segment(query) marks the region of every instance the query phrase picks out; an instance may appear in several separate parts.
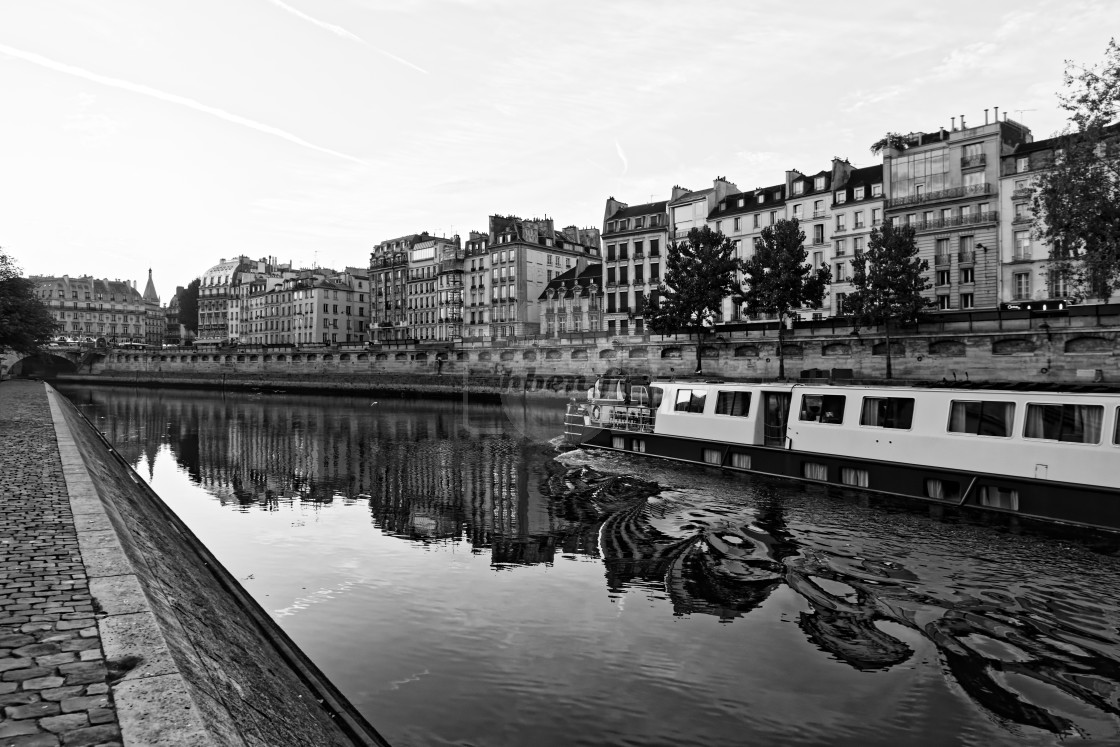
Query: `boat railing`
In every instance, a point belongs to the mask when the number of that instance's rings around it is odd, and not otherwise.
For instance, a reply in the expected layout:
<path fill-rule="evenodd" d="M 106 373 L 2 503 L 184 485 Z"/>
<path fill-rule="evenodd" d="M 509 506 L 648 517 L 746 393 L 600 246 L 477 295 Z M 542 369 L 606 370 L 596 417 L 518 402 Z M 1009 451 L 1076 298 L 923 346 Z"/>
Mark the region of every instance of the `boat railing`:
<path fill-rule="evenodd" d="M 655 410 L 649 407 L 635 406 L 617 406 L 612 408 L 605 424 L 613 430 L 623 430 L 650 433 L 654 432 Z"/>

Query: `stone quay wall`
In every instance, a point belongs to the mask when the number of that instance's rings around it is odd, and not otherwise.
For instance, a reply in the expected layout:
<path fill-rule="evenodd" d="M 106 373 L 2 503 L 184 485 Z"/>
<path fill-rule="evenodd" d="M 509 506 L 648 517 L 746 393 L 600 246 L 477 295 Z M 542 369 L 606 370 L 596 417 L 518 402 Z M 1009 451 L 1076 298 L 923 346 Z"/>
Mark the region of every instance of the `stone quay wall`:
<path fill-rule="evenodd" d="M 382 745 L 387 744 L 160 499 L 66 398 L 49 390 L 61 450 L 66 442 L 73 457 L 63 457 L 71 500 L 81 503 L 83 520 L 92 530 L 78 537 L 95 601 L 105 614 L 98 622 L 109 658 L 121 669 L 111 687 L 126 744 L 275 745 Z"/>
<path fill-rule="evenodd" d="M 329 348 L 242 348 L 230 349 L 179 348 L 138 353 L 114 351 L 88 369 L 89 379 L 166 386 L 200 386 L 389 392 L 453 396 L 465 390 L 489 396 L 516 391 L 566 396 L 586 390 L 600 373 L 618 369 L 654 377 L 689 376 L 695 371 L 696 339 L 648 336 L 640 337 L 519 341 L 489 348 L 480 345 Z M 1090 317 L 1078 324 L 1066 319 L 1040 328 L 1039 320 L 1010 320 L 1000 329 L 941 328 L 891 335 L 893 377 L 901 381 L 1000 381 L 1007 382 L 1120 383 L 1120 324 L 1093 324 Z M 881 380 L 885 375 L 887 342 L 883 330 L 839 331 L 795 329 L 786 332 L 783 343 L 786 376 L 860 381 Z M 776 329 L 710 336 L 701 341 L 704 376 L 746 380 L 774 379 L 780 370 Z"/>

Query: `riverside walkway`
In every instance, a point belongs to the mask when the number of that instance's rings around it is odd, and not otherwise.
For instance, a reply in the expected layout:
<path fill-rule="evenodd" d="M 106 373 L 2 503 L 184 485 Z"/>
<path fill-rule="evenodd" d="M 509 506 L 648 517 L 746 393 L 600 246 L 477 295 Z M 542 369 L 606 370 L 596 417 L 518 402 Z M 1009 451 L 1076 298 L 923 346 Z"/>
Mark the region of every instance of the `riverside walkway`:
<path fill-rule="evenodd" d="M 138 747 L 383 746 L 387 744 L 325 676 L 65 398 L 39 381 L 11 380 L 0 383 L 0 747 Z"/>
<path fill-rule="evenodd" d="M 120 729 L 109 686 L 110 679 L 85 566 L 83 562 L 48 399 L 42 382 L 11 381 L 0 383 L 0 706 L 4 710 L 0 728 L 0 746 L 24 747 L 121 744 Z"/>

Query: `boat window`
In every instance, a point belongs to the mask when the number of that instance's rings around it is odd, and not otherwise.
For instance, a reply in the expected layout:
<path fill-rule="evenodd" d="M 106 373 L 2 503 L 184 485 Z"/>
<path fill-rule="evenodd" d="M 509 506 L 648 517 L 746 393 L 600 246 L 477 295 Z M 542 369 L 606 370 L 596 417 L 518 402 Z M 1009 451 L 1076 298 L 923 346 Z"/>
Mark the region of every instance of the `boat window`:
<path fill-rule="evenodd" d="M 838 424 L 842 422 L 844 413 L 846 396 L 841 395 L 803 395 L 799 420 L 804 421 Z"/>
<path fill-rule="evenodd" d="M 679 389 L 677 393 L 674 410 L 677 412 L 703 413 L 706 397 L 706 390 L 701 390 Z"/>
<path fill-rule="evenodd" d="M 1027 404 L 1027 410 L 1024 437 L 1030 438 L 1082 443 L 1100 443 L 1104 408 L 1098 405 L 1042 404 Z"/>
<path fill-rule="evenodd" d="M 848 467 L 841 468 L 841 482 L 846 485 L 865 488 L 869 486 L 869 473 L 867 470 Z"/>
<path fill-rule="evenodd" d="M 751 455 L 737 452 L 732 452 L 730 455 L 730 465 L 736 468 L 747 469 L 751 469 Z"/>
<path fill-rule="evenodd" d="M 805 479 L 828 481 L 828 466 L 823 464 L 808 462 L 802 462 L 802 475 Z"/>
<path fill-rule="evenodd" d="M 945 480 L 934 478 L 925 478 L 925 492 L 928 497 L 936 499 L 955 500 L 960 497 L 960 482 Z"/>
<path fill-rule="evenodd" d="M 907 396 L 864 396 L 864 410 L 859 415 L 859 426 L 874 426 L 878 428 L 891 428 L 908 429 L 914 421 L 914 399 Z"/>
<path fill-rule="evenodd" d="M 702 452 L 703 461 L 708 464 L 721 465 L 723 461 L 723 453 L 718 449 L 708 448 L 704 448 Z"/>
<path fill-rule="evenodd" d="M 897 429 L 910 429 L 912 424 L 914 403 L 914 398 L 884 397 L 880 398 L 872 397 L 864 397 L 860 425 Z"/>
<path fill-rule="evenodd" d="M 1007 488 L 999 486 L 992 486 L 984 485 L 979 488 L 979 499 L 980 505 L 984 506 L 1019 511 L 1019 495 L 1016 489 Z"/>
<path fill-rule="evenodd" d="M 985 401 L 952 401 L 950 411 L 948 432 L 1001 437 L 1011 437 L 1015 405 L 1011 402 Z"/>
<path fill-rule="evenodd" d="M 751 395 L 750 392 L 738 391 L 718 391 L 715 414 L 745 417 L 748 415 Z"/>
<path fill-rule="evenodd" d="M 650 387 L 650 394 L 651 398 L 650 407 L 654 409 L 658 409 L 663 399 L 664 391 L 661 387 Z"/>

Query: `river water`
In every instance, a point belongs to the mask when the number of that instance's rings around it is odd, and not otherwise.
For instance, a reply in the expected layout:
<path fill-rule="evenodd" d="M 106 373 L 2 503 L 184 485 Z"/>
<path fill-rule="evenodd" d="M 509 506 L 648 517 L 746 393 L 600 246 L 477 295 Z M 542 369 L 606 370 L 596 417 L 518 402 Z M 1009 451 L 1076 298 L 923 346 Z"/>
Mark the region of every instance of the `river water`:
<path fill-rule="evenodd" d="M 66 387 L 67 394 L 315 662 L 394 745 L 1015 745 L 1120 743 L 1120 557 L 1087 542 L 934 518 L 917 510 L 892 510 L 859 494 L 723 473 L 627 455 L 572 451 L 560 455 L 547 441 L 561 432 L 562 403 L 468 404 L 464 402 Z"/>

